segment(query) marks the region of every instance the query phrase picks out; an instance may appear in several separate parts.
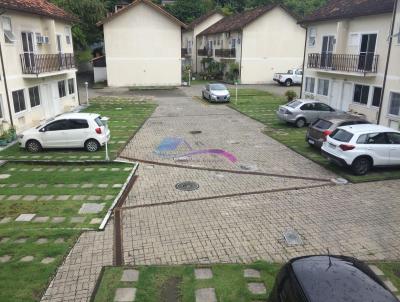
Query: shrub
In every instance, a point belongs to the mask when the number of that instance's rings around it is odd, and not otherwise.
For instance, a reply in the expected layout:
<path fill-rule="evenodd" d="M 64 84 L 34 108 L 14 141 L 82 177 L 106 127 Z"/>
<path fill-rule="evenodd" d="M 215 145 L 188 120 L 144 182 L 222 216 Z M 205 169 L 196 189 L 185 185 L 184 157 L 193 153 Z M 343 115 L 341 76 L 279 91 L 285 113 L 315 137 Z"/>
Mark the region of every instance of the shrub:
<path fill-rule="evenodd" d="M 296 92 L 292 90 L 288 90 L 287 92 L 286 90 L 285 96 L 286 96 L 288 101 L 292 101 L 296 98 L 298 97 Z"/>

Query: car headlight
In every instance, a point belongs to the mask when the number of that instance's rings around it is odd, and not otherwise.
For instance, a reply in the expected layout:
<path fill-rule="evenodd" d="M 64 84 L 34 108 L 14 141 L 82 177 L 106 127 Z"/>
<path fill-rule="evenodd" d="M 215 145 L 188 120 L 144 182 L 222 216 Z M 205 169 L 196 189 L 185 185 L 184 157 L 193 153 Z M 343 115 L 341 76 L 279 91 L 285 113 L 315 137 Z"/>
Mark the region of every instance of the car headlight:
<path fill-rule="evenodd" d="M 212 94 L 211 97 L 213 98 L 217 98 L 217 96 Z"/>
<path fill-rule="evenodd" d="M 19 139 L 21 139 L 25 136 L 21 134 L 17 135 L 18 140 Z"/>

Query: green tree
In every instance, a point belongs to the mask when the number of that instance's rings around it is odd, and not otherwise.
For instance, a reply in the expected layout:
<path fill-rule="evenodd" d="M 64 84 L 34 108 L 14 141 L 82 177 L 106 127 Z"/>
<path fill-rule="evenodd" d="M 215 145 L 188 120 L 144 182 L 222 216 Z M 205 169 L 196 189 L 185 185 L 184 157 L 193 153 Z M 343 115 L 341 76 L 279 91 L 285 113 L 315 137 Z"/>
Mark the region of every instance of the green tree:
<path fill-rule="evenodd" d="M 107 12 L 106 6 L 106 2 L 102 0 L 50 0 L 53 3 L 76 16 L 79 20 L 73 25 L 72 32 L 75 46 L 79 49 L 83 49 L 91 44 L 102 40 L 102 34 L 101 29 L 96 26 L 96 23 L 104 18 Z"/>

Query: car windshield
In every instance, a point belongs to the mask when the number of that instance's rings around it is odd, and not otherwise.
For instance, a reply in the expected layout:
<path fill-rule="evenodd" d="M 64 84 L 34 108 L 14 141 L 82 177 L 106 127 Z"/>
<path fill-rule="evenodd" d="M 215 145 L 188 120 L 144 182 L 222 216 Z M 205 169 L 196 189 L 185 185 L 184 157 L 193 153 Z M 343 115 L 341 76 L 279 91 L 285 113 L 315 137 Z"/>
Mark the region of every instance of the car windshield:
<path fill-rule="evenodd" d="M 332 125 L 332 123 L 328 121 L 321 119 L 317 120 L 313 125 L 315 127 L 319 129 L 324 130 L 329 129 Z"/>
<path fill-rule="evenodd" d="M 221 90 L 227 90 L 227 89 L 224 85 L 220 84 L 212 84 L 211 86 L 210 84 L 210 89 L 213 90 L 218 90 L 216 91 Z"/>
<path fill-rule="evenodd" d="M 295 108 L 299 106 L 301 103 L 302 105 L 302 102 L 297 100 L 295 101 L 293 101 L 287 104 L 286 106 L 287 106 L 294 109 Z"/>
<path fill-rule="evenodd" d="M 348 142 L 352 139 L 353 135 L 353 134 L 349 132 L 342 129 L 337 129 L 329 136 L 332 138 L 338 141 L 343 142 Z"/>
<path fill-rule="evenodd" d="M 38 129 L 55 120 L 54 118 L 51 118 L 46 121 L 47 122 L 42 123 L 35 128 Z"/>

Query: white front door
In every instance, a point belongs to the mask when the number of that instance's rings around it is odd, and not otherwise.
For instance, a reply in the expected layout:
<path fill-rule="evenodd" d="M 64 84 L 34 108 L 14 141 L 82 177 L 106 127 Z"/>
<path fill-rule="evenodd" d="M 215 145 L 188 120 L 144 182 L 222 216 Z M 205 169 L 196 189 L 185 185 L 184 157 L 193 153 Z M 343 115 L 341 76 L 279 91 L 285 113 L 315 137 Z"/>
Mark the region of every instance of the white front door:
<path fill-rule="evenodd" d="M 54 109 L 55 103 L 55 99 L 53 96 L 52 89 L 50 84 L 43 84 L 39 87 L 41 87 L 41 101 L 43 105 L 45 117 L 45 119 L 49 119 L 55 116 L 55 107 Z"/>
<path fill-rule="evenodd" d="M 332 89 L 330 101 L 329 105 L 333 108 L 336 109 L 341 110 L 341 99 L 340 101 L 341 95 L 341 82 L 337 81 L 338 80 L 333 80 L 332 83 Z"/>
<path fill-rule="evenodd" d="M 52 88 L 53 100 L 52 99 L 54 111 L 55 115 L 58 115 L 64 112 L 63 109 L 63 101 L 60 97 L 58 86 L 58 82 L 55 82 L 51 84 Z"/>
<path fill-rule="evenodd" d="M 343 88 L 343 97 L 342 97 L 340 109 L 343 111 L 349 111 L 349 107 L 352 102 L 353 96 L 353 84 L 348 82 L 345 82 Z"/>

